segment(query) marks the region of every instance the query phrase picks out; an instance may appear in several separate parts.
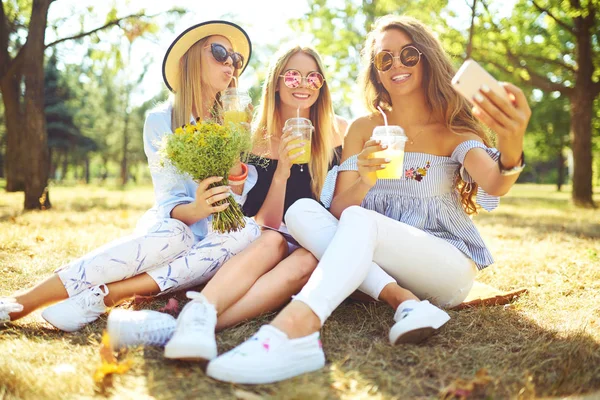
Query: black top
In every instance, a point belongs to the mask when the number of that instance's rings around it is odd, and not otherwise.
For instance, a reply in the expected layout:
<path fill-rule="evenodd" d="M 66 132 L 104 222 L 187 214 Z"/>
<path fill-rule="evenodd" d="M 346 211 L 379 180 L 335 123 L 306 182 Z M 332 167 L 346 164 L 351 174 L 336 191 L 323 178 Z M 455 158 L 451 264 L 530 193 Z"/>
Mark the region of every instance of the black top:
<path fill-rule="evenodd" d="M 251 155 L 248 163 L 256 167 L 258 175 L 257 183 L 249 192 L 246 200 L 243 206 L 243 211 L 246 216 L 252 217 L 257 214 L 267 196 L 274 174 L 278 164 L 278 160 L 268 159 L 259 160 Z M 292 164 L 290 176 L 287 181 L 284 205 L 284 215 L 292 204 L 296 201 L 302 198 L 314 198 L 311 188 L 311 178 L 307 164 Z M 334 156 L 328 169 L 339 164 L 341 157 L 342 146 L 339 146 L 334 149 Z"/>

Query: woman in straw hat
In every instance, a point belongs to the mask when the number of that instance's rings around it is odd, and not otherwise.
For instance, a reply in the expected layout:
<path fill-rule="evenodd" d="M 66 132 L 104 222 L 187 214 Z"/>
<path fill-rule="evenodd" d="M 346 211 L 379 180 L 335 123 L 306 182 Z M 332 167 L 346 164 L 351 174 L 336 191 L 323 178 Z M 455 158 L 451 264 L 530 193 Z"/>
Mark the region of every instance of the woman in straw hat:
<path fill-rule="evenodd" d="M 219 93 L 231 85 L 234 76 L 239 76 L 247 66 L 251 53 L 251 43 L 243 28 L 226 21 L 209 21 L 191 27 L 177 37 L 166 52 L 163 64 L 163 75 L 166 85 L 173 93 L 173 101 L 160 106 L 149 113 L 144 124 L 144 146 L 151 170 L 157 204 L 140 219 L 134 234 L 110 243 L 56 270 L 54 274 L 34 287 L 10 298 L 0 298 L 0 321 L 16 320 L 43 306 L 60 301 L 44 310 L 42 316 L 50 323 L 63 331 L 75 331 L 95 320 L 109 308 L 134 295 L 154 295 L 206 283 L 228 259 L 247 247 L 261 236 L 259 226 L 248 218 L 245 229 L 222 235 L 210 230 L 208 218 L 211 214 L 225 209 L 228 205 L 212 206 L 229 195 L 230 187 L 224 186 L 208 189 L 208 185 L 221 181 L 221 177 L 212 177 L 198 183 L 154 166 L 157 162 L 157 145 L 163 135 L 196 118 L 211 118 L 219 104 Z M 260 238 L 261 244 L 276 249 L 268 254 L 286 251 L 279 233 L 269 232 Z M 257 176 L 250 176 L 245 184 L 232 187 L 238 201 L 242 202 Z M 243 167 L 240 163 L 230 171 L 230 175 L 240 179 Z"/>

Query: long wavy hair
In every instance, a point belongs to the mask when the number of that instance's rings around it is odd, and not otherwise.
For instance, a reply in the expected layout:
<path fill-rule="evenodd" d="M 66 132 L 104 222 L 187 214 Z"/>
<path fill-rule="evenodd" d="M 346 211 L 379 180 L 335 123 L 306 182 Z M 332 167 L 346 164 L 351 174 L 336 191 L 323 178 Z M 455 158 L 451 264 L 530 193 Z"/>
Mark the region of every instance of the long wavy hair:
<path fill-rule="evenodd" d="M 173 95 L 173 107 L 171 125 L 173 131 L 178 127 L 190 122 L 191 116 L 203 118 L 202 112 L 208 108 L 213 116 L 218 117 L 220 106 L 220 94 L 218 94 L 212 104 L 204 104 L 208 101 L 203 97 L 203 93 L 212 86 L 208 77 L 206 59 L 203 54 L 203 50 L 211 35 L 200 40 L 193 45 L 188 50 L 181 58 L 179 64 L 180 71 L 179 76 L 178 89 Z M 239 70 L 235 69 L 233 74 L 237 78 L 239 74 Z M 202 115 L 195 115 L 192 107 L 196 105 L 196 112 Z M 231 79 L 230 87 L 235 85 L 235 79 Z"/>
<path fill-rule="evenodd" d="M 262 147 L 263 143 L 275 132 L 281 132 L 285 122 L 280 120 L 279 110 L 280 104 L 280 96 L 277 90 L 278 82 L 290 58 L 297 53 L 302 52 L 312 57 L 317 64 L 319 73 L 326 77 L 322 61 L 318 53 L 312 47 L 295 45 L 291 47 L 284 47 L 274 56 L 269 66 L 262 90 L 261 101 L 257 111 L 253 129 L 255 146 Z M 314 196 L 318 198 L 324 184 L 330 162 L 333 156 L 333 135 L 337 130 L 337 126 L 327 79 L 325 79 L 316 102 L 310 107 L 310 119 L 315 129 L 311 142 L 311 156 L 309 164 L 309 171 L 311 175 L 311 189 Z"/>
<path fill-rule="evenodd" d="M 375 49 L 376 40 L 380 34 L 391 29 L 399 29 L 409 36 L 414 44 L 423 54 L 421 61 L 423 65 L 423 89 L 426 95 L 427 105 L 445 125 L 447 129 L 455 133 L 471 132 L 477 134 L 488 147 L 492 144 L 488 133 L 472 114 L 471 107 L 467 100 L 456 92 L 451 85 L 451 80 L 455 73 L 455 69 L 439 41 L 435 37 L 431 30 L 418 20 L 412 17 L 388 15 L 377 20 L 372 30 L 368 34 L 362 56 L 366 66 L 360 77 L 360 83 L 365 95 L 366 106 L 370 112 L 377 113 L 377 106 L 392 110 L 391 97 L 378 78 L 378 72 L 374 65 Z M 474 199 L 477 192 L 477 184 L 467 184 L 458 174 L 456 188 L 461 197 L 461 204 L 467 214 L 476 214 L 478 209 Z"/>

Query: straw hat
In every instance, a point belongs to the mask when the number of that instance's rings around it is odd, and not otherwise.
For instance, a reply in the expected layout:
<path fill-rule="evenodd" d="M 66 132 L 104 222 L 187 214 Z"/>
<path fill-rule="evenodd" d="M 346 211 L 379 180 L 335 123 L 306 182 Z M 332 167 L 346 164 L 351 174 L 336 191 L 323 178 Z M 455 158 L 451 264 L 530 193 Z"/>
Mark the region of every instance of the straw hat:
<path fill-rule="evenodd" d="M 240 72 L 240 76 L 247 66 L 251 56 L 252 48 L 248 34 L 242 28 L 235 24 L 227 21 L 217 20 L 213 20 L 200 23 L 189 28 L 180 34 L 172 43 L 166 52 L 164 59 L 162 68 L 164 81 L 170 91 L 175 92 L 179 81 L 179 62 L 181 58 L 195 43 L 204 38 L 209 36 L 216 35 L 224 36 L 231 42 L 233 49 L 241 54 L 244 58 L 244 64 Z"/>

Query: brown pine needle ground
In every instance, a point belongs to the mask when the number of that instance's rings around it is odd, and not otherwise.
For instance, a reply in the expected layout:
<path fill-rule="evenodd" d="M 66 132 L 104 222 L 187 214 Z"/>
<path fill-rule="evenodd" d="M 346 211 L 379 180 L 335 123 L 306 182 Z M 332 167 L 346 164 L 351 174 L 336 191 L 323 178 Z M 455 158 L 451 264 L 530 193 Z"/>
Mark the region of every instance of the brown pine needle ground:
<path fill-rule="evenodd" d="M 527 287 L 529 292 L 511 305 L 451 311 L 451 320 L 440 333 L 421 345 L 390 346 L 387 337 L 393 313 L 387 306 L 380 304 L 345 303 L 335 312 L 322 331 L 328 363 L 326 369 L 277 384 L 252 387 L 218 383 L 206 377 L 199 365 L 165 360 L 158 348 L 138 348 L 128 353 L 134 364 L 126 374 L 112 376 L 112 386 L 96 387 L 92 376 L 100 360 L 98 351 L 106 316 L 75 334 L 58 332 L 43 321 L 38 312 L 12 325 L 0 327 L 0 399 L 58 399 L 94 397 L 184 399 L 193 398 L 236 399 L 378 399 L 439 398 L 444 390 L 473 382 L 477 372 L 485 368 L 490 379 L 485 378 L 475 392 L 477 398 L 540 398 L 555 397 L 600 398 L 600 210 L 578 210 L 569 205 L 569 193 L 556 193 L 551 186 L 518 185 L 504 201 L 498 211 L 476 217 L 476 221 L 496 258 L 496 264 L 479 274 L 478 280 L 503 290 Z M 52 187 L 50 194 L 54 207 L 51 211 L 22 213 L 23 194 L 10 194 L 0 191 L 0 297 L 31 285 L 61 265 L 111 240 L 129 234 L 139 217 L 154 201 L 150 186 L 123 191 L 93 186 Z M 218 335 L 220 351 L 228 350 L 246 338 L 271 319 L 270 314 Z M 169 298 L 161 298 L 146 306 L 157 308 L 164 306 Z"/>

